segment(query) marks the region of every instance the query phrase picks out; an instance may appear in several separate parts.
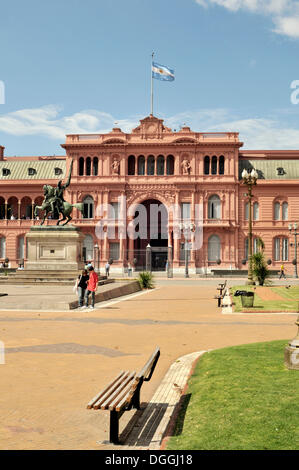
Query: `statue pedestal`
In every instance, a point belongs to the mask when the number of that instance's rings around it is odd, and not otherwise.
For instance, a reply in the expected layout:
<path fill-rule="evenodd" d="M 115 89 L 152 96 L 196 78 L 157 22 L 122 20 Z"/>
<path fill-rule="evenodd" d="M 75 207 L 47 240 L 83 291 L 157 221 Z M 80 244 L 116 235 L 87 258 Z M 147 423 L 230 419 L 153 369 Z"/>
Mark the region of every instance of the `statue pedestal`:
<path fill-rule="evenodd" d="M 25 270 L 54 271 L 77 271 L 84 268 L 84 263 L 82 257 L 83 234 L 81 233 L 80 229 L 71 225 L 65 226 L 32 226 L 30 230 L 26 235 L 27 243 L 27 261 L 25 266 Z"/>

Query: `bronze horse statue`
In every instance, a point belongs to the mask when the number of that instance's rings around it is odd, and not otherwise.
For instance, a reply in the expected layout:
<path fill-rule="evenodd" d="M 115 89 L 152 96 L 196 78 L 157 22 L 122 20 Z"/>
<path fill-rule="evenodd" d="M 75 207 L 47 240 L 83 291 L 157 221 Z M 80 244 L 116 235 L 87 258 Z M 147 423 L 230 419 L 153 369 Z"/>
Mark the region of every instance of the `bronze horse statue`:
<path fill-rule="evenodd" d="M 53 204 L 55 202 L 55 198 L 54 194 L 55 188 L 49 185 L 45 185 L 44 190 L 45 198 L 41 206 L 35 206 L 34 212 L 35 218 L 38 214 L 38 211 L 44 211 L 43 218 L 40 225 L 43 225 L 45 221 L 49 214 L 54 213 L 54 209 Z M 58 213 L 64 217 L 58 220 L 56 225 L 58 225 L 62 222 L 66 220 L 61 226 L 65 225 L 72 220 L 71 214 L 74 207 L 78 209 L 83 214 L 84 207 L 83 203 L 79 203 L 71 204 L 66 201 L 62 201 L 61 209 L 57 209 Z"/>

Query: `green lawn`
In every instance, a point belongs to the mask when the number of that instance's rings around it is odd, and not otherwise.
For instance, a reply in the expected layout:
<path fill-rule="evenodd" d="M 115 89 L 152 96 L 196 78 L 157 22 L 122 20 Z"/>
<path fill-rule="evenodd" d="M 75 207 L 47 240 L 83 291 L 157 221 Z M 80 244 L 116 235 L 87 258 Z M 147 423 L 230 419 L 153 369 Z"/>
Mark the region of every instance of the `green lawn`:
<path fill-rule="evenodd" d="M 174 434 L 167 443 L 167 450 L 250 450 L 277 449 L 294 450 L 299 448 L 299 408 L 298 404 L 299 382 L 299 371 L 287 369 L 284 365 L 284 351 L 287 341 L 274 341 L 221 349 L 205 353 L 199 360 L 193 375 L 189 380 L 187 389 Z"/>
<path fill-rule="evenodd" d="M 284 300 L 262 300 L 255 292 L 254 306 L 248 309 L 241 306 L 241 297 L 239 296 L 235 297 L 234 294 L 236 290 L 241 290 L 254 291 L 254 287 L 248 286 L 233 286 L 230 290 L 232 294 L 232 299 L 235 304 L 234 311 L 237 312 L 243 312 L 255 310 L 257 311 L 298 312 L 299 300 L 299 286 L 291 286 L 289 289 L 284 286 L 272 287 L 268 286 L 264 286 L 263 289 L 270 290 L 280 295 Z"/>

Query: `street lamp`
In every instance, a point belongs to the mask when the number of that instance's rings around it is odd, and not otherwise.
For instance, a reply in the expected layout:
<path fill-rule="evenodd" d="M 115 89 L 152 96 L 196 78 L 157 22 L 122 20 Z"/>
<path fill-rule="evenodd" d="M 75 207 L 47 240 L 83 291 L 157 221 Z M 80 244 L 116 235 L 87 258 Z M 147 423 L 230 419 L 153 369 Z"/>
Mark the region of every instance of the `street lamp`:
<path fill-rule="evenodd" d="M 95 265 L 97 262 L 97 269 L 96 269 L 98 273 L 100 271 L 99 260 L 99 247 L 97 243 L 94 246 L 94 259 Z"/>
<path fill-rule="evenodd" d="M 258 179 L 258 172 L 254 169 L 250 172 L 244 168 L 241 177 L 242 175 L 243 184 L 247 185 L 248 191 L 249 204 L 248 225 L 248 255 L 249 259 L 248 270 L 248 276 L 247 285 L 253 285 L 255 284 L 253 280 L 252 271 L 252 261 L 251 256 L 252 258 L 252 206 L 251 202 L 252 198 L 252 186 L 256 185 L 257 177 Z"/>
<path fill-rule="evenodd" d="M 191 239 L 191 233 L 189 232 L 194 232 L 195 226 L 193 223 L 181 223 L 180 225 L 180 229 L 184 234 L 185 241 L 184 245 L 185 257 L 185 278 L 189 278 L 189 251 L 191 243 L 191 242 L 188 241 Z"/>
<path fill-rule="evenodd" d="M 294 277 L 297 278 L 298 278 L 297 267 L 297 236 L 299 232 L 297 232 L 297 223 L 294 223 L 292 226 L 291 222 L 288 227 L 291 236 L 293 232 L 294 238 L 294 242 L 295 250 L 294 257 L 295 255 L 294 262 Z M 291 245 L 292 247 L 292 244 Z"/>

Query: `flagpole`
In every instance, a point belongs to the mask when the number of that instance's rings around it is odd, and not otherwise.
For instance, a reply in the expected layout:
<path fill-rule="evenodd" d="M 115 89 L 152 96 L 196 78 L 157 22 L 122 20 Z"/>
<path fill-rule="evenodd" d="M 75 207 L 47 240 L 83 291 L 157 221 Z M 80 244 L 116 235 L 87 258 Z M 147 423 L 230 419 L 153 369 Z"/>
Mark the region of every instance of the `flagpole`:
<path fill-rule="evenodd" d="M 152 54 L 151 69 L 151 113 L 149 114 L 153 115 L 153 78 L 152 67 L 154 55 L 154 51 Z"/>

